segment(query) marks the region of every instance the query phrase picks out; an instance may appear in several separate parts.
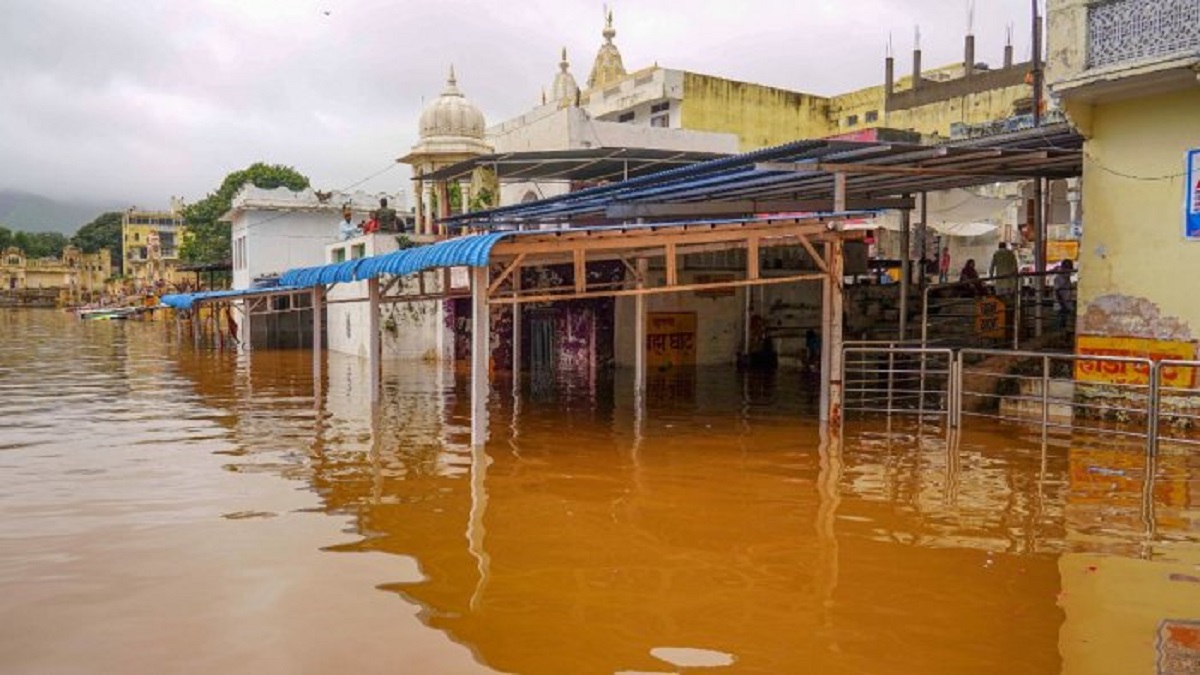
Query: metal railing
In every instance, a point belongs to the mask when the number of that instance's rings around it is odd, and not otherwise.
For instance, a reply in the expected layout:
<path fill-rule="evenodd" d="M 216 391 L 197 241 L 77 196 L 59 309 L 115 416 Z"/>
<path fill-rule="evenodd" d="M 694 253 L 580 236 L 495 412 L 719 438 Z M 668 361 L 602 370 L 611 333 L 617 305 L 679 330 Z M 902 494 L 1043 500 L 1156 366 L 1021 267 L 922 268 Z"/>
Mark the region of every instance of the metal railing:
<path fill-rule="evenodd" d="M 926 347 L 936 346 L 1019 349 L 1022 343 L 1049 335 L 1074 333 L 1076 318 L 1074 307 L 1077 286 L 1072 282 L 1068 292 L 1069 305 L 1062 308 L 1050 283 L 1042 282 L 1043 288 L 1038 288 L 1038 278 L 1052 277 L 1059 272 L 1025 273 L 1013 276 L 982 278 L 976 281 L 956 282 L 926 286 L 922 297 L 920 343 Z"/>
<path fill-rule="evenodd" d="M 1123 440 L 1143 439 L 1148 453 L 1157 453 L 1160 443 L 1200 444 L 1200 361 L 971 348 L 956 349 L 923 347 L 913 343 L 885 342 L 877 343 L 848 343 L 843 349 L 843 409 L 846 413 L 945 416 L 949 427 L 960 428 L 970 419 L 1007 423 L 1014 422 L 1040 427 L 1044 442 L 1049 435 L 1082 433 Z"/>
<path fill-rule="evenodd" d="M 954 398 L 954 355 L 952 350 L 943 348 L 927 348 L 900 342 L 861 342 L 847 344 L 843 349 L 841 380 L 843 385 L 843 411 L 848 412 L 917 415 L 931 414 L 950 417 Z"/>

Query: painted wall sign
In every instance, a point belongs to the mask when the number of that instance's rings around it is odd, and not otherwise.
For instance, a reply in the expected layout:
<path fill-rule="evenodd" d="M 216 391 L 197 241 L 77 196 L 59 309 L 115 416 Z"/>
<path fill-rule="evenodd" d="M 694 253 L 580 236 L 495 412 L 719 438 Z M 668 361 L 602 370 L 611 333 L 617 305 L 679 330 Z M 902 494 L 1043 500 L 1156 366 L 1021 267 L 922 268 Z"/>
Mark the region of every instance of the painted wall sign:
<path fill-rule="evenodd" d="M 997 297 L 987 297 L 979 299 L 976 303 L 976 315 L 975 322 L 976 332 L 980 337 L 998 339 L 1004 339 L 1006 330 L 1005 313 L 1005 303 Z"/>
<path fill-rule="evenodd" d="M 647 314 L 647 333 L 646 338 L 647 364 L 649 368 L 662 369 L 696 364 L 696 330 L 697 318 L 695 312 L 652 312 Z"/>
<path fill-rule="evenodd" d="M 1159 340 L 1150 338 L 1079 335 L 1076 342 L 1076 353 L 1081 356 L 1087 355 L 1144 358 L 1155 360 L 1194 360 L 1197 346 L 1194 342 Z M 1076 380 L 1115 384 L 1139 384 L 1144 385 L 1149 383 L 1149 368 L 1144 364 L 1079 360 L 1075 365 L 1075 376 Z M 1196 383 L 1196 369 L 1182 366 L 1168 366 L 1160 369 L 1162 385 L 1168 387 L 1194 388 Z"/>
<path fill-rule="evenodd" d="M 1200 241 L 1200 149 L 1193 149 L 1188 151 L 1186 159 L 1185 186 L 1186 201 L 1184 207 L 1184 222 L 1185 238 L 1194 241 Z"/>

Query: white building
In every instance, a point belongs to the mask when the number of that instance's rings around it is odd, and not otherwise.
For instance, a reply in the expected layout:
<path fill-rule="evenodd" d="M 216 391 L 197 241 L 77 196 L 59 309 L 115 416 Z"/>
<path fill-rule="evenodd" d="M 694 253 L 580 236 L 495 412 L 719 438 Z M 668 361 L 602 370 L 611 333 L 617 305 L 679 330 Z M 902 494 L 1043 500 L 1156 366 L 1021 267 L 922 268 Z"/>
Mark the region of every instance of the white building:
<path fill-rule="evenodd" d="M 222 218 L 231 223 L 232 285 L 233 289 L 248 289 L 257 281 L 275 278 L 289 269 L 324 264 L 326 245 L 338 241 L 343 209 L 348 207 L 353 212 L 352 221 L 358 223 L 367 219 L 371 211 L 378 209 L 380 198 L 388 198 L 389 206 L 402 213 L 408 210 L 403 193 L 349 193 L 335 192 L 318 194 L 310 189 L 294 192 L 286 188 L 266 190 L 248 184 L 233 198 L 231 211 Z"/>

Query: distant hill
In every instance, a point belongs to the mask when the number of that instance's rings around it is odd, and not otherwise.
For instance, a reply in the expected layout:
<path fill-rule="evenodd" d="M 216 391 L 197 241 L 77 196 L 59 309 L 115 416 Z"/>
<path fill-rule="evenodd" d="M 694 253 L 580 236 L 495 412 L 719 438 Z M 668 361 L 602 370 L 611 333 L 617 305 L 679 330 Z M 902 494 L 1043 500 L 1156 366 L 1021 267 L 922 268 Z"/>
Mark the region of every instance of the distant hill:
<path fill-rule="evenodd" d="M 0 189 L 0 224 L 14 231 L 39 232 L 59 232 L 69 236 L 104 212 L 124 210 L 129 205 L 112 202 L 77 200 L 58 200 L 35 194 L 14 190 Z"/>

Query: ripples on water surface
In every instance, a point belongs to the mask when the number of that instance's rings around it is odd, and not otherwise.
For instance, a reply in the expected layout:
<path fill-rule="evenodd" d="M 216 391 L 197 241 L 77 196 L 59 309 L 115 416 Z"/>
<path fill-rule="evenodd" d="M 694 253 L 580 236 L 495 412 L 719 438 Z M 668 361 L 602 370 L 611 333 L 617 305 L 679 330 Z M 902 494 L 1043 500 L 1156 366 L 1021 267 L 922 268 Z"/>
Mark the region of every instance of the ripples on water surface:
<path fill-rule="evenodd" d="M 742 379 L 730 373 L 701 371 L 693 381 L 655 381 L 645 416 L 636 415 L 627 380 L 595 385 L 529 381 L 514 405 L 511 381 L 498 380 L 486 453 L 469 448 L 468 388 L 450 372 L 419 364 L 388 369 L 381 407 L 372 411 L 359 361 L 330 354 L 316 401 L 309 352 L 216 353 L 176 344 L 162 323 L 78 322 L 64 313 L 0 311 L 0 668 L 7 672 L 675 672 L 700 668 L 746 672 L 1189 672 L 1200 665 L 1200 550 L 1197 543 L 1200 455 L 1169 447 L 1149 466 L 1141 450 L 1078 440 L 1042 449 L 1037 437 L 1015 428 L 974 429 L 955 440 L 928 428 L 853 424 L 841 447 L 822 445 L 811 387 L 794 374 Z"/>

